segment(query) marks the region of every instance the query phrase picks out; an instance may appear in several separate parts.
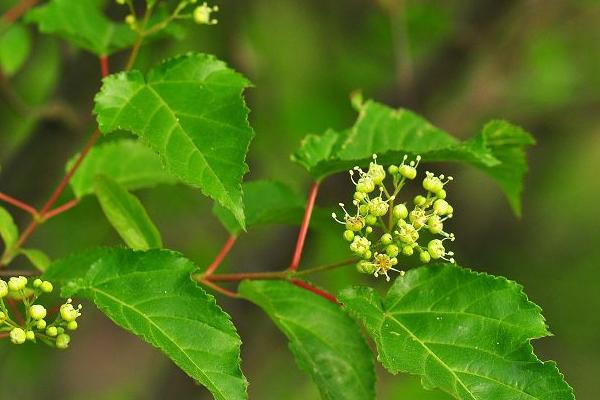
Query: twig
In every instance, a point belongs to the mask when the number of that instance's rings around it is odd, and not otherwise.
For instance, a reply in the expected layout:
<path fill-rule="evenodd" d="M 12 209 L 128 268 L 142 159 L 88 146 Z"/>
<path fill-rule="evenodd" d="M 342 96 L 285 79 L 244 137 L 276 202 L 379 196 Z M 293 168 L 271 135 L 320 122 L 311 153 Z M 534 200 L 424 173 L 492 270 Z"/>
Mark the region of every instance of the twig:
<path fill-rule="evenodd" d="M 57 215 L 65 212 L 74 207 L 78 204 L 80 200 L 79 201 L 78 197 L 67 202 L 62 205 L 55 208 L 47 212 L 44 216 L 43 220 L 46 221 L 53 217 Z"/>
<path fill-rule="evenodd" d="M 215 259 L 208 267 L 204 272 L 204 276 L 208 276 L 212 274 L 219 266 L 223 260 L 230 251 L 234 244 L 237 238 L 237 235 L 230 235 Z"/>
<path fill-rule="evenodd" d="M 313 182 L 310 189 L 306 205 L 305 213 L 303 219 L 298 236 L 292 260 L 288 268 L 290 271 L 294 271 L 298 269 L 301 259 L 301 258 L 310 220 L 318 192 L 319 186 L 319 182 Z"/>
<path fill-rule="evenodd" d="M 99 58 L 101 69 L 101 73 L 102 77 L 105 77 L 109 75 L 109 63 L 108 56 L 104 55 L 100 55 Z"/>
<path fill-rule="evenodd" d="M 2 16 L 2 20 L 7 23 L 10 24 L 18 19 L 26 12 L 38 2 L 38 0 L 21 0 L 21 1 L 5 12 Z"/>
<path fill-rule="evenodd" d="M 8 298 L 7 297 L 6 302 L 8 306 L 11 310 L 16 320 L 19 324 L 20 325 L 24 325 L 25 321 L 23 316 L 21 312 L 18 308 L 13 298 Z"/>
<path fill-rule="evenodd" d="M 23 276 L 37 276 L 41 275 L 41 272 L 37 270 L 0 270 L 0 277 L 4 277 Z"/>
<path fill-rule="evenodd" d="M 17 199 L 1 192 L 0 193 L 0 200 L 19 208 L 27 212 L 33 216 L 34 218 L 38 215 L 37 210 L 33 207 L 24 202 Z"/>
<path fill-rule="evenodd" d="M 226 289 L 222 287 L 207 280 L 202 280 L 202 278 L 199 282 L 204 285 L 209 287 L 218 292 L 232 298 L 238 298 L 239 296 L 238 294 L 232 291 Z"/>
<path fill-rule="evenodd" d="M 304 281 L 296 279 L 291 279 L 292 283 L 297 286 L 307 290 L 328 300 L 336 304 L 341 304 L 337 300 L 335 296 Z"/>

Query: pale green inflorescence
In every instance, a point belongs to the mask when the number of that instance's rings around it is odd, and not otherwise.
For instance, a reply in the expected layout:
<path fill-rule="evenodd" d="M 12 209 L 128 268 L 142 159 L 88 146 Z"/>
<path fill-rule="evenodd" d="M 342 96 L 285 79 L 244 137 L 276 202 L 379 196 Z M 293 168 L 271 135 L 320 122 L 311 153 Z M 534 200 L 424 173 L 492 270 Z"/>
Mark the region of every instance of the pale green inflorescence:
<path fill-rule="evenodd" d="M 357 265 L 357 270 L 362 273 L 372 274 L 376 277 L 383 275 L 389 281 L 389 271 L 395 271 L 403 275 L 404 273 L 398 266 L 400 257 L 416 256 L 423 263 L 441 259 L 454 263 L 453 252 L 446 250 L 444 241 L 454 241 L 454 234 L 446 232 L 444 225 L 447 220 L 453 217 L 453 208 L 447 200 L 445 186 L 454 179 L 443 175 L 437 176 L 428 170 L 421 184 L 426 193 L 415 196 L 411 205 L 406 203 L 395 204 L 401 190 L 407 182 L 415 179 L 418 174 L 417 168 L 420 160 L 420 155 L 413 161 L 407 162 L 408 156 L 404 156 L 401 165 L 391 165 L 386 169 L 377 162 L 377 156 L 373 154 L 373 159 L 366 172 L 357 166 L 349 171 L 351 180 L 355 187 L 353 202 L 356 211 L 351 214 L 345 207 L 344 203 L 339 204 L 345 215 L 340 219 L 335 212 L 331 216 L 346 228 L 343 234 L 344 239 L 350 243 L 348 248 L 361 259 Z M 385 183 L 386 178 L 391 178 L 391 187 Z"/>
<path fill-rule="evenodd" d="M 70 336 L 65 334 L 65 330 L 75 330 L 79 327 L 76 319 L 80 317 L 82 306 L 73 307 L 72 300 L 68 299 L 66 303 L 60 306 L 59 311 L 56 315 L 53 322 L 49 323 L 46 319 L 51 313 L 42 305 L 37 303 L 40 296 L 53 291 L 53 285 L 48 281 L 36 279 L 32 282 L 30 288 L 28 279 L 22 276 L 10 278 L 8 282 L 0 279 L 0 331 L 8 332 L 8 337 L 13 344 L 21 345 L 28 341 L 35 342 L 40 341 L 59 349 L 66 349 L 70 342 Z M 18 323 L 13 319 L 4 301 L 7 296 L 12 301 L 22 301 L 25 312 L 25 321 Z"/>

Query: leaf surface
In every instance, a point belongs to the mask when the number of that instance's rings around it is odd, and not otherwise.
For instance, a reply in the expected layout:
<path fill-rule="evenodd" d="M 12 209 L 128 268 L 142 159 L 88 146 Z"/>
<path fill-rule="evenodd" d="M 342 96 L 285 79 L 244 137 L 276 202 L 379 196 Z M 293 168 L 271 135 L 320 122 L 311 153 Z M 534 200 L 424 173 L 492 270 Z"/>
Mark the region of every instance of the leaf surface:
<path fill-rule="evenodd" d="M 50 258 L 42 251 L 38 249 L 28 248 L 20 248 L 19 253 L 25 256 L 31 263 L 35 268 L 42 272 L 46 271 L 51 262 Z"/>
<path fill-rule="evenodd" d="M 479 400 L 500 399 L 523 400 L 545 399 L 552 400 L 574 399 L 573 392 L 553 362 L 542 362 L 534 354 L 529 340 L 549 335 L 539 307 L 529 301 L 519 285 L 506 279 L 472 271 L 449 264 L 439 264 L 411 270 L 396 280 L 383 299 L 373 288 L 361 287 L 350 288 L 341 292 L 339 298 L 350 313 L 360 319 L 377 345 L 379 359 L 391 373 L 405 372 L 421 375 L 424 388 L 440 388 L 458 399 Z"/>
<path fill-rule="evenodd" d="M 31 39 L 26 27 L 19 23 L 15 22 L 5 30 L 2 30 L 2 26 L 0 26 L 0 70 L 7 76 L 11 76 L 17 72 L 26 60 L 31 50 Z"/>
<path fill-rule="evenodd" d="M 141 202 L 118 183 L 110 178 L 101 175 L 96 177 L 95 182 L 95 192 L 106 217 L 127 245 L 131 248 L 137 250 L 147 250 L 151 248 L 158 248 L 162 247 L 162 242 L 160 234 L 158 230 L 151 220 Z"/>
<path fill-rule="evenodd" d="M 144 252 L 118 248 L 102 248 L 71 256 L 53 263 L 43 278 L 63 284 L 63 295 L 87 298 L 119 326 L 139 336 L 144 340 L 161 350 L 186 373 L 210 390 L 216 400 L 239 400 L 247 398 L 246 390 L 247 382 L 240 369 L 240 351 L 241 341 L 228 315 L 215 303 L 215 299 L 191 280 L 190 275 L 197 267 L 191 262 L 176 252 L 156 249 Z"/>
<path fill-rule="evenodd" d="M 76 46 L 87 50 L 97 55 L 107 55 L 130 46 L 134 43 L 136 35 L 126 24 L 113 22 L 104 15 L 102 9 L 102 2 L 91 0 L 52 0 L 31 10 L 26 16 L 27 21 L 37 23 L 39 30 L 43 33 L 56 35 L 67 40 Z"/>
<path fill-rule="evenodd" d="M 337 305 L 325 299 L 285 281 L 244 281 L 240 286 L 241 296 L 255 303 L 265 311 L 289 340 L 289 346 L 300 368 L 309 374 L 319 389 L 323 399 L 332 400 L 366 400 L 375 398 L 375 376 L 372 355 L 355 322 Z"/>
<path fill-rule="evenodd" d="M 0 236 L 4 243 L 6 249 L 13 247 L 17 240 L 19 235 L 18 229 L 12 217 L 8 211 L 2 207 L 0 207 Z"/>
<path fill-rule="evenodd" d="M 96 97 L 95 111 L 101 132 L 108 133 L 122 128 L 137 135 L 156 152 L 160 155 L 168 170 L 183 182 L 201 189 L 205 193 L 233 212 L 240 226 L 244 227 L 241 181 L 247 170 L 245 158 L 253 132 L 247 121 L 248 111 L 241 93 L 250 83 L 241 75 L 230 69 L 222 62 L 209 55 L 199 54 L 187 54 L 164 62 L 149 72 L 146 78 L 138 71 L 117 74 L 105 78 L 101 91 Z"/>

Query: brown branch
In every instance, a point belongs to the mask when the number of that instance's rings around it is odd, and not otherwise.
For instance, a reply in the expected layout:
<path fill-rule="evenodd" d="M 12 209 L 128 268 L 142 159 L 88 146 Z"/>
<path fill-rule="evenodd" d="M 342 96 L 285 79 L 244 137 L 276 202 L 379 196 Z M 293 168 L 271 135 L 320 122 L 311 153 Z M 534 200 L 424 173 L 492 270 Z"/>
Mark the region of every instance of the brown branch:
<path fill-rule="evenodd" d="M 313 182 L 310 188 L 306 206 L 305 212 L 298 236 L 296 245 L 290 266 L 287 268 L 291 271 L 294 271 L 298 269 L 300 263 L 306 237 L 310 220 L 318 192 L 319 186 L 319 182 Z"/>
<path fill-rule="evenodd" d="M 204 273 L 204 276 L 208 276 L 212 274 L 219 266 L 223 260 L 230 251 L 234 244 L 236 240 L 236 235 L 230 235 L 220 251 L 217 255 L 215 259 L 207 268 Z"/>
<path fill-rule="evenodd" d="M 2 15 L 2 19 L 5 23 L 10 24 L 17 20 L 24 14 L 32 7 L 37 4 L 38 0 L 22 0 L 16 4 Z"/>
<path fill-rule="evenodd" d="M 32 215 L 35 218 L 38 214 L 36 209 L 28 204 L 15 198 L 1 192 L 0 193 L 0 200 L 12 205 L 25 211 Z"/>

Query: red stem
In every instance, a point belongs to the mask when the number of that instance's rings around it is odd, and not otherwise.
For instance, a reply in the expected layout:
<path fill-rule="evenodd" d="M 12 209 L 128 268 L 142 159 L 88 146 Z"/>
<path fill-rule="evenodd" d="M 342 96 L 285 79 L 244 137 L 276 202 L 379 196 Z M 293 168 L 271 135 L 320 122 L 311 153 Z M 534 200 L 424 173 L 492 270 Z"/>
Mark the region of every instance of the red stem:
<path fill-rule="evenodd" d="M 208 276 L 212 274 L 219 266 L 230 251 L 234 244 L 237 238 L 237 235 L 230 235 L 218 254 L 212 263 L 208 267 L 204 273 L 204 276 Z"/>
<path fill-rule="evenodd" d="M 0 333 L 0 339 L 3 339 L 8 337 L 9 335 L 9 333 Z"/>
<path fill-rule="evenodd" d="M 238 298 L 239 296 L 238 294 L 232 291 L 226 289 L 214 283 L 207 280 L 200 280 L 200 283 L 211 288 L 216 291 L 229 297 L 234 298 Z"/>
<path fill-rule="evenodd" d="M 67 211 L 72 208 L 76 206 L 79 202 L 79 199 L 75 198 L 67 202 L 62 205 L 55 208 L 47 212 L 44 216 L 44 221 L 45 221 L 57 215 Z"/>
<path fill-rule="evenodd" d="M 24 202 L 19 200 L 15 198 L 0 192 L 0 200 L 19 208 L 27 212 L 36 218 L 37 214 L 37 210 L 33 207 Z"/>
<path fill-rule="evenodd" d="M 303 219 L 298 236 L 295 249 L 291 263 L 288 269 L 291 271 L 297 270 L 299 266 L 309 225 L 315 202 L 318 192 L 319 186 L 319 182 L 313 182 L 311 185 L 306 205 L 305 213 Z"/>
<path fill-rule="evenodd" d="M 341 304 L 337 300 L 335 296 L 304 281 L 297 279 L 291 279 L 290 281 L 295 285 L 302 288 L 307 290 L 328 300 L 336 304 Z"/>
<path fill-rule="evenodd" d="M 99 56 L 99 59 L 101 67 L 101 71 L 102 77 L 105 77 L 109 75 L 109 67 L 108 56 L 104 55 L 100 55 L 102 56 Z"/>
<path fill-rule="evenodd" d="M 21 1 L 8 10 L 2 15 L 2 19 L 9 24 L 15 21 L 23 15 L 27 10 L 35 5 L 39 0 L 21 0 Z"/>

